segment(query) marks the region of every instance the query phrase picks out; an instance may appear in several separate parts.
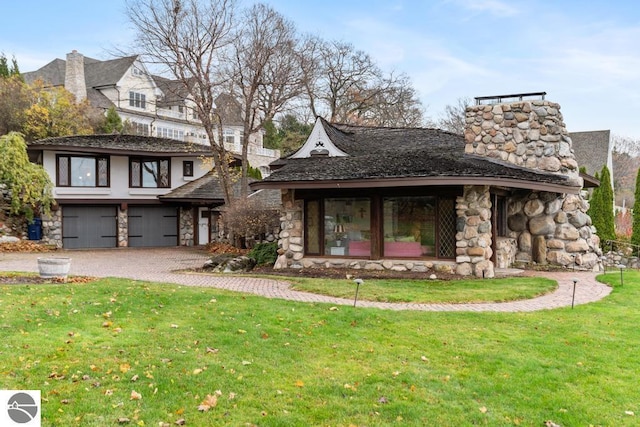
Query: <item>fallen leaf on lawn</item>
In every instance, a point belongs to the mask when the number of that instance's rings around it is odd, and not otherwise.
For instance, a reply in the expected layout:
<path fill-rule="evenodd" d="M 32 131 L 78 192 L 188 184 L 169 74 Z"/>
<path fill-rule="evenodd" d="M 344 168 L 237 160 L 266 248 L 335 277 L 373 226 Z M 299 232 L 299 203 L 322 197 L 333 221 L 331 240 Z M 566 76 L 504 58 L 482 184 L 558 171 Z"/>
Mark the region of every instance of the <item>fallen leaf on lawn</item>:
<path fill-rule="evenodd" d="M 90 369 L 95 372 L 96 371 L 100 370 L 99 369 L 97 366 L 92 364 L 91 366 L 90 364 Z"/>
<path fill-rule="evenodd" d="M 242 361 L 242 365 L 247 366 L 247 365 L 251 365 L 252 363 L 252 362 L 244 360 Z"/>
<path fill-rule="evenodd" d="M 120 419 L 119 417 L 117 422 L 120 424 L 128 424 L 130 421 L 130 419 L 125 417 L 121 417 Z"/>
<path fill-rule="evenodd" d="M 193 374 L 196 375 L 200 374 L 203 370 L 199 368 L 195 369 L 194 368 Z"/>
<path fill-rule="evenodd" d="M 182 426 L 186 424 L 186 421 L 183 419 L 178 419 L 175 423 L 175 425 Z"/>
<path fill-rule="evenodd" d="M 111 326 L 112 326 L 113 322 L 109 321 L 106 321 L 102 323 L 102 327 L 107 328 Z"/>
<path fill-rule="evenodd" d="M 230 392 L 229 395 L 229 400 L 231 400 L 235 399 L 236 395 L 236 393 L 232 392 Z"/>
<path fill-rule="evenodd" d="M 300 380 L 297 380 L 294 385 L 297 387 L 304 387 L 304 382 Z"/>
<path fill-rule="evenodd" d="M 480 412 L 484 414 L 487 413 L 487 408 L 483 406 L 484 407 L 479 408 Z"/>
<path fill-rule="evenodd" d="M 395 371 L 391 374 L 395 377 L 397 377 L 400 373 L 399 371 Z"/>
<path fill-rule="evenodd" d="M 184 412 L 184 408 L 179 408 L 181 409 L 176 410 L 175 413 L 177 415 L 182 415 Z"/>
<path fill-rule="evenodd" d="M 62 401 L 61 399 L 61 404 L 65 404 L 65 405 L 70 403 L 70 400 L 68 399 L 63 399 Z"/>
<path fill-rule="evenodd" d="M 104 312 L 102 316 L 106 319 L 110 318 L 112 314 L 112 313 L 113 312 L 109 311 L 105 313 Z"/>
<path fill-rule="evenodd" d="M 219 349 L 215 348 L 213 348 L 207 347 L 206 349 L 206 353 L 212 353 L 214 354 L 219 352 Z"/>
<path fill-rule="evenodd" d="M 139 393 L 133 390 L 131 391 L 130 400 L 140 400 L 142 397 L 143 396 Z"/>
<path fill-rule="evenodd" d="M 424 362 L 428 362 L 429 360 L 427 357 L 423 356 L 421 356 L 421 360 Z"/>
<path fill-rule="evenodd" d="M 135 382 L 139 379 L 139 375 L 137 374 L 135 375 L 131 378 L 132 383 L 133 382 Z"/>
<path fill-rule="evenodd" d="M 171 326 L 170 324 L 171 328 L 176 328 L 180 327 L 176 324 L 171 324 Z"/>
<path fill-rule="evenodd" d="M 338 307 L 334 306 L 333 306 L 328 309 L 331 311 L 337 311 L 338 309 Z"/>
<path fill-rule="evenodd" d="M 124 373 L 128 372 L 131 368 L 130 364 L 128 363 L 122 363 L 124 364 L 120 364 L 119 368 L 122 373 Z"/>
<path fill-rule="evenodd" d="M 388 403 L 388 399 L 384 396 L 382 396 L 378 399 L 378 403 L 383 404 L 384 404 Z"/>
<path fill-rule="evenodd" d="M 238 332 L 240 334 L 244 334 L 248 331 L 242 329 L 238 329 L 237 333 Z"/>
<path fill-rule="evenodd" d="M 113 395 L 113 390 L 109 389 L 105 390 L 104 394 L 107 396 L 109 396 Z"/>
<path fill-rule="evenodd" d="M 625 414 L 630 416 L 634 416 L 635 415 L 633 411 L 625 411 Z"/>
<path fill-rule="evenodd" d="M 209 394 L 206 397 L 201 403 L 198 407 L 198 411 L 205 412 L 214 407 L 217 405 L 218 394 L 214 393 L 213 395 Z"/>

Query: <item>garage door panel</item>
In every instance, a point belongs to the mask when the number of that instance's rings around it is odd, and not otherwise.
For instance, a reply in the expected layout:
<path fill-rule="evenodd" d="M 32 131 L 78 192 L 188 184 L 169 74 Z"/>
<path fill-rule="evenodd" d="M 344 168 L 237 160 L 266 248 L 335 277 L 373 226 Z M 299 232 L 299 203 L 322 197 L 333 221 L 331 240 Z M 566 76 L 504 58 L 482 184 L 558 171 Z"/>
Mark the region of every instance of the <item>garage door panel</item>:
<path fill-rule="evenodd" d="M 102 248 L 115 247 L 117 243 L 117 210 L 115 206 L 65 206 L 63 209 L 63 247 L 70 249 L 79 248 Z"/>
<path fill-rule="evenodd" d="M 134 247 L 150 247 L 177 246 L 178 242 L 178 211 L 176 207 L 140 206 L 131 206 L 129 209 L 128 221 L 129 233 L 129 246 Z"/>

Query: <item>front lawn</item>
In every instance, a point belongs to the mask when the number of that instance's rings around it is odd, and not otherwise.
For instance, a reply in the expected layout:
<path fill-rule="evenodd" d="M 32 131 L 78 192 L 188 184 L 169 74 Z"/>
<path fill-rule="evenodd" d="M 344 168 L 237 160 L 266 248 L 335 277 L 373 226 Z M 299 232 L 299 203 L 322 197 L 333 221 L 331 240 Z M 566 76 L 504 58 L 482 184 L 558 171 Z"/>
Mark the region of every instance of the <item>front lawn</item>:
<path fill-rule="evenodd" d="M 626 270 L 624 286 L 617 286 L 619 273 L 606 274 L 605 280 L 615 286 L 613 294 L 598 303 L 533 313 L 477 313 L 401 312 L 274 300 L 208 288 L 194 288 L 107 278 L 89 284 L 0 285 L 0 387 L 4 389 L 41 389 L 43 398 L 43 426 L 163 425 L 218 426 L 222 425 L 299 426 L 457 425 L 538 426 L 550 421 L 563 426 L 596 425 L 637 426 L 640 413 L 640 361 L 636 351 L 640 344 L 640 273 Z"/>
<path fill-rule="evenodd" d="M 557 282 L 548 279 L 537 277 L 511 277 L 507 278 L 479 280 L 475 279 L 453 280 L 414 280 L 386 279 L 364 280 L 358 291 L 358 300 L 386 302 L 439 303 L 463 303 L 502 302 L 533 298 L 554 291 L 557 287 Z M 291 283 L 292 289 L 343 298 L 354 298 L 356 286 L 353 280 L 293 278 L 288 277 L 284 279 Z"/>

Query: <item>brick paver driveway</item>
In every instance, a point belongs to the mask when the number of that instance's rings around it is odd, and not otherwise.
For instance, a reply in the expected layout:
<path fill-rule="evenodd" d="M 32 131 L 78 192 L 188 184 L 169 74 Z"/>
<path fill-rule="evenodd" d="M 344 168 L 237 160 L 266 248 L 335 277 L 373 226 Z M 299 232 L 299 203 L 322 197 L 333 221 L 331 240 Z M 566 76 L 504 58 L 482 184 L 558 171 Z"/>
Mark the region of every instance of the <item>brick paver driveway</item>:
<path fill-rule="evenodd" d="M 53 253 L 0 253 L 0 271 L 14 271 L 37 272 L 37 258 L 50 256 L 59 257 L 68 257 L 72 258 L 70 274 L 100 277 L 118 277 L 139 280 L 171 283 L 189 286 L 203 286 L 254 294 L 270 298 L 278 298 L 302 302 L 323 303 L 338 305 L 353 305 L 353 300 L 318 295 L 291 290 L 286 282 L 265 278 L 257 278 L 180 273 L 175 271 L 201 266 L 207 258 L 207 254 L 192 248 L 162 248 L 144 249 L 121 248 L 117 249 L 60 251 Z M 542 272 L 532 273 L 557 280 L 560 287 L 553 293 L 529 300 L 504 303 L 460 304 L 431 304 L 387 303 L 359 301 L 357 306 L 396 310 L 523 312 L 557 308 L 571 305 L 573 293 L 573 278 L 578 279 L 575 296 L 575 305 L 601 300 L 611 292 L 611 288 L 595 280 L 596 273 L 584 272 Z"/>

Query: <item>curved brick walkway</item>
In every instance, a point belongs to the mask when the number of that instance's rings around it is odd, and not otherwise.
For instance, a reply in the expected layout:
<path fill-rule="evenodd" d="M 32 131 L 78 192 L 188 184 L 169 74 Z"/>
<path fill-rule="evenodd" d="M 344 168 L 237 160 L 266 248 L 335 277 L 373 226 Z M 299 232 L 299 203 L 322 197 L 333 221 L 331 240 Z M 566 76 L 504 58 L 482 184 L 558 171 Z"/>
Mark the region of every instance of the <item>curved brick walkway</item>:
<path fill-rule="evenodd" d="M 123 248 L 121 249 L 62 251 L 52 253 L 0 253 L 0 271 L 14 271 L 37 272 L 37 258 L 43 256 L 66 257 L 72 258 L 70 274 L 100 277 L 118 277 L 139 280 L 171 283 L 189 286 L 203 286 L 254 294 L 269 298 L 277 298 L 302 302 L 325 303 L 339 305 L 353 305 L 353 300 L 325 296 L 291 290 L 286 282 L 265 278 L 257 278 L 230 276 L 224 277 L 201 274 L 186 274 L 173 271 L 201 266 L 208 256 L 203 252 L 188 248 L 164 248 L 142 249 Z M 555 292 L 529 300 L 501 303 L 459 304 L 431 304 L 389 303 L 358 301 L 358 306 L 394 310 L 504 312 L 526 312 L 570 306 L 573 292 L 573 278 L 578 279 L 575 296 L 575 305 L 598 301 L 611 293 L 611 288 L 594 280 L 597 273 L 585 272 L 528 272 L 528 274 L 544 276 L 558 281 L 559 287 Z"/>

